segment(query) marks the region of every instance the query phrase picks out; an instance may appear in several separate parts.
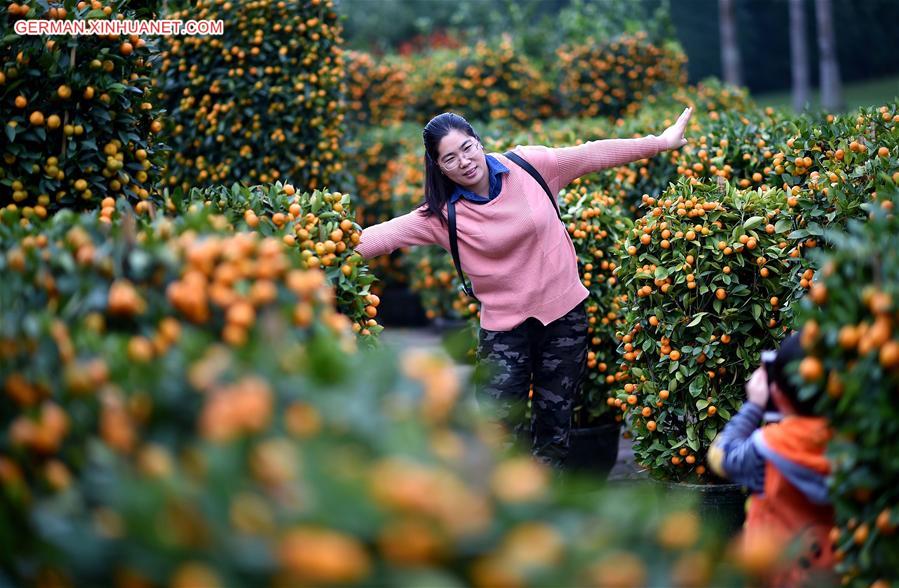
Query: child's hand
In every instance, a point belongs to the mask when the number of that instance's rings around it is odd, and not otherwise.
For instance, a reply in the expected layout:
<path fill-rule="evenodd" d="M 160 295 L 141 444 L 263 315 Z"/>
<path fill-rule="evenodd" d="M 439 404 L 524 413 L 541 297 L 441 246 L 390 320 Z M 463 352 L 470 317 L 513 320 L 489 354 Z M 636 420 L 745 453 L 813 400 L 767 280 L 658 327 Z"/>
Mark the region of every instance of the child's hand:
<path fill-rule="evenodd" d="M 751 377 L 745 386 L 748 401 L 763 408 L 766 406 L 769 394 L 769 389 L 766 372 L 764 367 L 760 365 L 753 373 Z"/>

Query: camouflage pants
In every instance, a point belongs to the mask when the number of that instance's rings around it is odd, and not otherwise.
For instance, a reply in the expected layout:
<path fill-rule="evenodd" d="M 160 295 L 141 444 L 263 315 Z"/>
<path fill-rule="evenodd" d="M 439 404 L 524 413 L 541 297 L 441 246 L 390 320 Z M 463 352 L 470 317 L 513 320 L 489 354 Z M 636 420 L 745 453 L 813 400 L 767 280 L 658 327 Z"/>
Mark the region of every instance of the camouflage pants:
<path fill-rule="evenodd" d="M 501 422 L 512 434 L 513 440 L 531 448 L 535 458 L 560 468 L 567 457 L 573 404 L 585 373 L 587 348 L 587 320 L 584 301 L 564 316 L 544 326 L 538 319 L 531 317 L 510 331 L 495 331 L 480 329 L 478 345 L 478 368 L 487 370 L 486 382 L 477 386 L 476 395 L 479 405 L 483 406 L 491 420 Z M 534 392 L 531 405 L 530 422 L 527 422 L 529 392 L 533 384 Z"/>

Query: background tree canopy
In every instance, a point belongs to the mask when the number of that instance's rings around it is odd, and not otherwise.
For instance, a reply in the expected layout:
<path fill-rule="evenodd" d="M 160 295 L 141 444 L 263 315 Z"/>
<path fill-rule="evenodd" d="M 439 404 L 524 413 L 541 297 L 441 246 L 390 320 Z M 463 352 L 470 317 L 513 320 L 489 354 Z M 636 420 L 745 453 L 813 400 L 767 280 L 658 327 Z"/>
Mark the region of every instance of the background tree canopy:
<path fill-rule="evenodd" d="M 558 45 L 592 36 L 598 38 L 643 29 L 652 35 L 679 41 L 689 57 L 689 82 L 695 82 L 709 76 L 721 76 L 717 1 L 707 0 L 519 0 L 437 2 L 433 0 L 340 0 L 337 5 L 344 18 L 345 33 L 349 47 L 377 52 L 388 52 L 419 47 L 435 32 L 449 32 L 461 39 L 477 39 L 510 32 L 530 58 L 540 61 L 550 58 Z M 899 63 L 893 57 L 899 50 L 899 39 L 891 29 L 891 23 L 899 22 L 899 3 L 892 0 L 846 0 L 834 3 L 834 21 L 840 25 L 838 51 L 843 81 L 853 81 L 899 73 Z M 739 48 L 745 57 L 745 84 L 753 93 L 789 89 L 790 73 L 788 23 L 788 3 L 784 0 L 736 0 Z M 818 61 L 813 17 L 807 19 L 810 63 Z M 814 15 L 813 0 L 806 0 L 808 15 Z M 817 85 L 817 71 L 812 71 L 811 84 Z"/>

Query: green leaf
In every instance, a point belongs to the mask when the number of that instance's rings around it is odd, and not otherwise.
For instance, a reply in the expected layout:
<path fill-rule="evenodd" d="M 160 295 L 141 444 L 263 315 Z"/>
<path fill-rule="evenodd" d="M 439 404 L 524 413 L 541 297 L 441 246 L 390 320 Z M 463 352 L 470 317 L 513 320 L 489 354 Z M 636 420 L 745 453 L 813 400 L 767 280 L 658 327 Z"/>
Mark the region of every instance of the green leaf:
<path fill-rule="evenodd" d="M 699 445 L 698 436 L 696 430 L 695 425 L 689 424 L 687 427 L 687 443 L 690 448 L 695 452 L 699 451 Z"/>
<path fill-rule="evenodd" d="M 5 132 L 7 137 L 10 142 L 14 142 L 15 141 L 16 133 L 16 129 L 7 124 L 4 128 L 5 128 Z"/>
<path fill-rule="evenodd" d="M 793 224 L 792 220 L 786 219 L 780 219 L 775 224 L 775 233 L 782 233 L 787 231 L 792 228 Z"/>
<path fill-rule="evenodd" d="M 765 217 L 759 216 L 753 216 L 748 219 L 743 223 L 743 227 L 746 231 L 754 228 L 760 225 L 765 221 Z"/>
<path fill-rule="evenodd" d="M 699 410 L 703 410 L 707 408 L 710 404 L 709 400 L 704 398 L 696 401 L 695 405 L 698 411 Z"/>
<path fill-rule="evenodd" d="M 695 326 L 700 323 L 703 317 L 709 313 L 707 312 L 698 312 L 693 318 L 686 326 L 691 327 Z"/>
<path fill-rule="evenodd" d="M 694 378 L 691 382 L 689 386 L 689 390 L 690 394 L 694 397 L 698 396 L 702 394 L 704 389 L 704 383 L 702 379 L 698 378 Z M 708 403 L 706 400 L 706 406 Z"/>

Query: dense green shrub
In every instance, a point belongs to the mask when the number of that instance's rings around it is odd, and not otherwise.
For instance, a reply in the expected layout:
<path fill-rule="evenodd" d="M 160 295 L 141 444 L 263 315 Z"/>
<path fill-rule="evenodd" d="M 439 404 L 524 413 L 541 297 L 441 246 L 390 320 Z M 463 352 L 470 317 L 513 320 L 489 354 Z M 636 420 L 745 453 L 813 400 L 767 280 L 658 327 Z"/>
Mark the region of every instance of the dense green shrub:
<path fill-rule="evenodd" d="M 558 89 L 561 104 L 567 116 L 581 118 L 590 118 L 600 116 L 620 117 L 634 114 L 644 99 L 655 94 L 686 83 L 686 56 L 675 46 L 659 47 L 648 41 L 646 33 L 638 33 L 634 35 L 624 35 L 605 42 L 589 39 L 582 43 L 563 46 L 557 49 L 561 78 Z"/>
<path fill-rule="evenodd" d="M 718 186 L 681 180 L 657 199 L 646 197 L 647 211 L 628 236 L 617 277 L 633 301 L 628 307 L 627 324 L 620 334 L 620 347 L 627 375 L 614 403 L 630 415 L 636 458 L 656 476 L 673 480 L 706 481 L 705 453 L 715 436 L 741 405 L 745 397 L 743 385 L 758 364 L 761 351 L 775 346 L 791 325 L 795 260 L 789 257 L 790 243 L 787 236 L 796 226 L 783 190 L 738 190 L 723 180 Z"/>
<path fill-rule="evenodd" d="M 518 52 L 509 36 L 503 36 L 498 43 L 479 41 L 472 46 L 464 46 L 457 52 L 437 52 L 415 58 L 413 62 L 414 71 L 410 78 L 412 101 L 409 119 L 424 124 L 434 116 L 446 111 L 457 112 L 473 123 L 486 123 L 496 120 L 507 120 L 520 126 L 528 125 L 536 118 L 547 118 L 554 113 L 552 87 L 539 70 L 524 56 Z"/>
<path fill-rule="evenodd" d="M 831 492 L 836 510 L 836 525 L 832 537 L 840 560 L 837 567 L 848 586 L 886 586 L 894 576 L 899 548 L 896 531 L 899 520 L 899 471 L 895 458 L 895 440 L 899 434 L 899 412 L 896 401 L 899 338 L 896 331 L 896 316 L 899 288 L 899 224 L 892 210 L 899 201 L 899 183 L 881 184 L 878 196 L 884 204 L 865 204 L 874 217 L 867 221 L 851 220 L 847 232 L 826 234 L 833 246 L 816 261 L 823 267 L 798 313 L 808 356 L 798 366 L 799 376 L 805 381 L 801 394 L 818 396 L 820 413 L 827 417 L 835 431 L 827 453 L 834 466 Z"/>
<path fill-rule="evenodd" d="M 170 18 L 223 20 L 224 34 L 211 37 L 166 37 L 167 45 L 160 69 L 160 86 L 166 97 L 169 125 L 166 140 L 174 150 L 167 178 L 169 186 L 187 189 L 215 184 L 270 182 L 281 179 L 312 190 L 340 184 L 343 165 L 340 141 L 343 135 L 345 68 L 340 26 L 332 0 L 314 0 L 304 3 L 263 1 L 244 3 L 218 3 L 173 12 Z"/>

